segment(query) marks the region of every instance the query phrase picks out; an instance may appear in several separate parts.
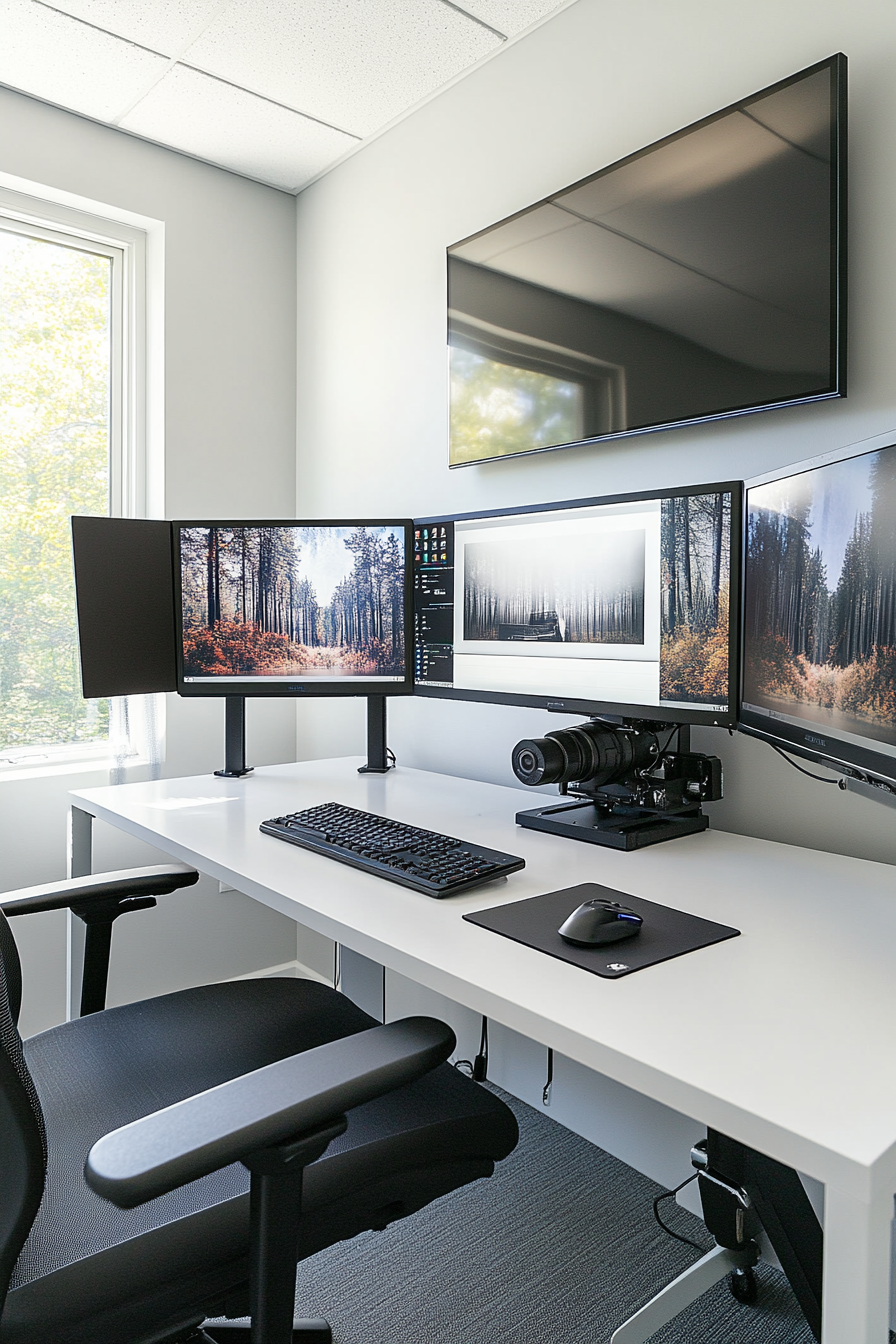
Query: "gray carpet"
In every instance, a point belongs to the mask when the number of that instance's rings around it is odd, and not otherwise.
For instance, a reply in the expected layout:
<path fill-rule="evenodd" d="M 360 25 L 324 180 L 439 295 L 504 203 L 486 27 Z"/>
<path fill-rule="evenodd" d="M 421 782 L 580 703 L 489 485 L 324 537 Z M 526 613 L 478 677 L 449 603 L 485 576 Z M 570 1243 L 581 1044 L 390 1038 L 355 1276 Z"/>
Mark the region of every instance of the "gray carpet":
<path fill-rule="evenodd" d="M 521 1143 L 490 1179 L 457 1191 L 381 1233 L 369 1233 L 325 1251 L 298 1266 L 297 1314 L 326 1317 L 333 1327 L 335 1344 L 608 1344 L 612 1331 L 659 1289 L 697 1257 L 697 1252 L 665 1235 L 653 1220 L 652 1203 L 659 1186 L 519 1101 L 501 1094 L 520 1119 Z M 736 1303 L 723 1281 L 654 1337 L 655 1344 L 813 1344 L 813 1337 L 783 1276 L 759 1265 L 759 1302 L 750 1308 Z M 668 1220 L 678 1230 L 709 1245 L 703 1223 L 668 1201 Z"/>

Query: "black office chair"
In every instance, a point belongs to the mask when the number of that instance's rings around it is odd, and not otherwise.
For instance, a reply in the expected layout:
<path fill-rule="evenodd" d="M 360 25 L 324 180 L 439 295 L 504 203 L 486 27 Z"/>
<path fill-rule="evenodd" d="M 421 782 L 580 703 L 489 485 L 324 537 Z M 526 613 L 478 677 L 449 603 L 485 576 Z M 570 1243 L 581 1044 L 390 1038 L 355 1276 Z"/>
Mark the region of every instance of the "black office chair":
<path fill-rule="evenodd" d="M 83 1016 L 22 1042 L 16 1028 L 21 986 L 19 959 L 6 916 L 68 906 L 89 923 L 85 987 L 99 1010 L 113 919 L 197 878 L 180 864 L 131 873 L 108 874 L 6 896 L 0 910 L 0 1344 L 157 1344 L 177 1340 L 237 1342 L 244 1325 L 206 1325 L 208 1319 L 252 1316 L 252 1344 L 317 1343 L 331 1339 L 326 1321 L 293 1323 L 296 1260 L 365 1229 L 378 1229 L 491 1170 L 517 1142 L 516 1120 L 500 1100 L 444 1063 L 455 1044 L 450 1028 L 425 1017 L 381 1026 L 326 984 L 290 979 L 249 980 L 191 989 Z"/>

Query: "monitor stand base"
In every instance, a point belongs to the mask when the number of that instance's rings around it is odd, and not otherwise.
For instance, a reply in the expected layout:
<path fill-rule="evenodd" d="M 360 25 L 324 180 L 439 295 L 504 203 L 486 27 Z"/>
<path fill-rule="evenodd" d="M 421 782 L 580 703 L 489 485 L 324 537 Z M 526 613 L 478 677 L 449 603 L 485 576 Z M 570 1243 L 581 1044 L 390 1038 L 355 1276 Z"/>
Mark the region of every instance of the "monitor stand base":
<path fill-rule="evenodd" d="M 561 803 L 518 813 L 515 821 L 522 827 L 544 831 L 624 851 L 630 851 L 690 834 L 698 833 L 708 828 L 710 819 L 697 808 L 682 814 L 675 814 L 654 810 L 567 799 Z"/>

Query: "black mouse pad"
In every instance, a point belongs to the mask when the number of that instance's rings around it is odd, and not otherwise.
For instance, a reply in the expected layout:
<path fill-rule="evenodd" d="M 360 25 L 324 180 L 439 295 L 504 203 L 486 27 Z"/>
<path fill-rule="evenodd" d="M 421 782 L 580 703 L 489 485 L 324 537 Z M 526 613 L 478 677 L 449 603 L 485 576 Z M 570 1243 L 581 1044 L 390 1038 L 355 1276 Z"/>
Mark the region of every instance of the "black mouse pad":
<path fill-rule="evenodd" d="M 723 925 L 594 883 L 585 883 L 521 901 L 463 915 L 464 919 L 605 978 L 618 978 L 658 963 L 739 935 L 739 930 Z M 641 916 L 644 922 L 638 936 L 599 947 L 585 948 L 566 943 L 556 932 L 570 913 L 584 902 L 596 898 L 615 900 Z"/>

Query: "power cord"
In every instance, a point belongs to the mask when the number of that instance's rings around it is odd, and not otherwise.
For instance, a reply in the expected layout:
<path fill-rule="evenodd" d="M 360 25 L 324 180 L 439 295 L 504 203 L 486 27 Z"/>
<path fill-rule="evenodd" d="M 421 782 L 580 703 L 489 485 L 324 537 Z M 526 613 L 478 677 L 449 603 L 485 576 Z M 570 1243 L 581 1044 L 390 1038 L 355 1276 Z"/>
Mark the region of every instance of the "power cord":
<path fill-rule="evenodd" d="M 479 1051 L 473 1063 L 472 1077 L 475 1081 L 482 1082 L 486 1080 L 488 1063 L 488 1018 L 483 1014 L 480 1040 Z"/>
<path fill-rule="evenodd" d="M 543 1089 L 542 1098 L 543 1104 L 546 1108 L 550 1106 L 553 1081 L 554 1065 L 554 1053 L 552 1048 L 547 1047 L 547 1070 L 546 1081 Z"/>
<path fill-rule="evenodd" d="M 706 1254 L 710 1248 L 701 1245 L 690 1238 L 675 1231 L 665 1223 L 660 1215 L 659 1208 L 660 1203 L 677 1195 L 680 1191 L 697 1178 L 700 1173 L 696 1172 L 673 1189 L 663 1192 L 653 1200 L 653 1212 L 658 1225 L 671 1237 L 692 1247 L 702 1254 Z"/>
<path fill-rule="evenodd" d="M 841 781 L 820 776 L 812 772 L 807 770 L 795 761 L 783 750 L 773 743 L 768 743 L 777 754 L 796 770 L 808 777 L 819 782 L 833 785 L 837 787 L 843 787 Z"/>
<path fill-rule="evenodd" d="M 481 1082 L 486 1080 L 488 1060 L 488 1018 L 483 1015 L 479 1051 L 473 1062 L 467 1059 L 457 1060 L 453 1066 L 466 1076 L 476 1081 Z"/>

